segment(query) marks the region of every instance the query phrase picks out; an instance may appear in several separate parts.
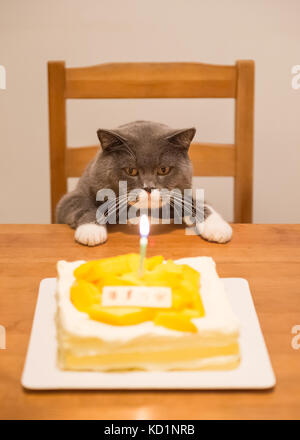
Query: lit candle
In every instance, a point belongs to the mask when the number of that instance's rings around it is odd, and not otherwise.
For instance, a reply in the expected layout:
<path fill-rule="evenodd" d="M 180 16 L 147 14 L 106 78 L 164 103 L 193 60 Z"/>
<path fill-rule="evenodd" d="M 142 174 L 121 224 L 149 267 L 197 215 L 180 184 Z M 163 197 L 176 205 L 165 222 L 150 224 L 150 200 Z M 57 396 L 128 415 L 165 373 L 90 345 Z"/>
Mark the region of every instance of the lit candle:
<path fill-rule="evenodd" d="M 142 277 L 144 268 L 144 261 L 146 254 L 146 250 L 147 248 L 149 231 L 150 227 L 147 215 L 143 214 L 141 217 L 140 222 L 140 237 L 141 235 L 140 242 L 140 259 L 139 272 L 139 276 Z"/>

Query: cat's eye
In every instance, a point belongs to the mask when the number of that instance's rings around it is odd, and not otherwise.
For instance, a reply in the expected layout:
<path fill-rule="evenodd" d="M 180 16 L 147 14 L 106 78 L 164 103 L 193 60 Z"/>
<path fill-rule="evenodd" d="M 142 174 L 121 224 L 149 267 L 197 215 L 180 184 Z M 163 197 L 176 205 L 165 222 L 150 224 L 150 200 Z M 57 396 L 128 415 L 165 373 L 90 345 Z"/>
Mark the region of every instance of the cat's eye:
<path fill-rule="evenodd" d="M 169 174 L 169 173 L 171 169 L 171 167 L 161 167 L 157 169 L 157 174 L 160 175 L 165 175 Z"/>
<path fill-rule="evenodd" d="M 138 170 L 136 168 L 132 168 L 128 167 L 129 168 L 125 168 L 126 173 L 130 176 L 137 176 L 138 174 Z"/>

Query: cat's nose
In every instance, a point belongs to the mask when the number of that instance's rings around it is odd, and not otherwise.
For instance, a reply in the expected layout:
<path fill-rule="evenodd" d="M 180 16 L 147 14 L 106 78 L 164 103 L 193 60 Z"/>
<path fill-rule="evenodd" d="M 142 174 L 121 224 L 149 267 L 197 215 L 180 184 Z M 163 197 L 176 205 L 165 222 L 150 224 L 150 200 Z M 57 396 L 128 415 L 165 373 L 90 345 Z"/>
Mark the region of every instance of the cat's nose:
<path fill-rule="evenodd" d="M 149 193 L 151 193 L 151 191 L 155 189 L 155 187 L 144 187 L 143 189 Z"/>

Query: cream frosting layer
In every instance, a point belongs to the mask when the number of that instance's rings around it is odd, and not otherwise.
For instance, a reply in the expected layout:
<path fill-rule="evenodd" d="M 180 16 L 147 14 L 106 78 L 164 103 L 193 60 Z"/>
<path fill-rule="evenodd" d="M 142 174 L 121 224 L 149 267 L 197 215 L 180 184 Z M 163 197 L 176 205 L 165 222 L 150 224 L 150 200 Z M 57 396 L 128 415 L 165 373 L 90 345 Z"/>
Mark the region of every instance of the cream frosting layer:
<path fill-rule="evenodd" d="M 58 271 L 57 290 L 57 331 L 60 365 L 66 368 L 84 369 L 84 365 L 89 369 L 101 369 L 133 367 L 153 369 L 153 365 L 160 365 L 159 369 L 194 368 L 221 366 L 231 363 L 235 364 L 239 358 L 239 353 L 226 348 L 234 345 L 237 341 L 239 333 L 239 323 L 231 308 L 226 295 L 222 281 L 218 277 L 213 259 L 209 257 L 198 257 L 176 260 L 177 264 L 187 264 L 200 272 L 201 296 L 205 311 L 205 317 L 192 319 L 198 330 L 197 334 L 172 330 L 156 325 L 150 321 L 136 325 L 119 327 L 91 320 L 88 314 L 78 311 L 70 300 L 70 288 L 75 279 L 73 273 L 75 268 L 85 261 L 79 261 L 71 262 L 59 261 L 57 267 Z M 99 355 L 105 357 L 111 353 L 117 352 L 120 356 L 120 363 L 114 361 L 114 365 L 97 365 Z M 190 359 L 175 359 L 171 356 L 170 361 L 166 362 L 162 354 L 167 351 L 174 353 L 194 352 L 195 356 Z M 152 358 L 143 363 L 139 360 L 142 352 L 152 354 Z M 212 356 L 207 357 L 207 349 L 216 350 Z M 128 363 L 123 364 L 121 358 L 128 358 L 133 359 Z M 199 350 L 202 350 L 202 357 Z"/>

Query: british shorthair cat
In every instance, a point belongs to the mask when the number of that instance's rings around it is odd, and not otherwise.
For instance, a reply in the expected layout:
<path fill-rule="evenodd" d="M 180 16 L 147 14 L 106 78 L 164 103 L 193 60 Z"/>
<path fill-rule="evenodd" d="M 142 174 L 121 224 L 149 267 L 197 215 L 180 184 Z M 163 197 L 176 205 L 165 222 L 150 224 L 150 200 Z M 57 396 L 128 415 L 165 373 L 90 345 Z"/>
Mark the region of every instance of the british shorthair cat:
<path fill-rule="evenodd" d="M 190 225 L 191 217 L 185 216 L 181 208 L 181 194 L 192 188 L 192 164 L 188 155 L 188 150 L 196 131 L 195 128 L 176 130 L 164 124 L 147 121 L 135 121 L 110 130 L 99 129 L 97 133 L 102 148 L 88 165 L 80 179 L 75 190 L 63 196 L 57 206 L 56 214 L 57 222 L 67 224 L 75 229 L 75 240 L 84 245 L 95 246 L 105 242 L 107 238 L 107 227 L 104 221 L 99 222 L 99 207 L 108 202 L 104 199 L 99 201 L 99 190 L 111 190 L 115 196 L 113 205 L 107 205 L 109 214 L 118 214 L 122 208 L 129 209 L 132 205 L 137 209 L 147 209 L 153 201 L 157 202 L 160 214 L 163 206 L 169 202 L 171 217 L 179 212 L 185 224 Z M 228 242 L 232 236 L 232 230 L 229 224 L 210 206 L 204 202 L 202 217 L 196 216 L 194 220 L 196 233 L 206 240 L 221 243 Z M 126 193 L 120 194 L 120 182 L 126 183 Z M 195 212 L 194 204 L 189 201 L 185 204 L 191 208 L 191 212 Z M 135 201 L 130 201 L 129 193 L 137 194 Z M 175 196 L 162 197 L 166 190 Z"/>

